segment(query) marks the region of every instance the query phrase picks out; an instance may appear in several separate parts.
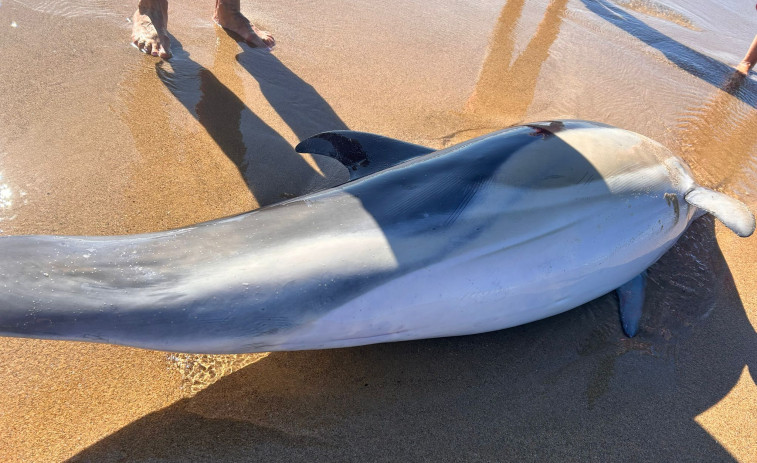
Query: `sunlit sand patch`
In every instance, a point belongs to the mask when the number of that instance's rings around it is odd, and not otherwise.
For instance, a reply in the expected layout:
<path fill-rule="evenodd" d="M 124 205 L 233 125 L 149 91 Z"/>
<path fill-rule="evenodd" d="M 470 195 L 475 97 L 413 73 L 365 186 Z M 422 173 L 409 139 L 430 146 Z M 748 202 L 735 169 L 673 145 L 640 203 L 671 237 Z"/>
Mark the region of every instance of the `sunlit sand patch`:
<path fill-rule="evenodd" d="M 695 417 L 695 421 L 712 436 L 739 461 L 754 461 L 757 444 L 757 403 L 754 399 L 757 394 L 757 386 L 750 373 L 749 368 L 745 366 L 739 379 L 735 386 L 723 399 L 706 411 Z"/>
<path fill-rule="evenodd" d="M 4 174 L 0 171 L 0 233 L 2 233 L 2 223 L 12 220 L 16 218 L 16 208 L 20 200 L 25 203 L 25 199 L 23 199 L 26 194 L 24 191 L 15 191 L 11 184 L 6 181 Z"/>
<path fill-rule="evenodd" d="M 237 354 L 229 355 L 189 354 L 180 353 L 173 353 L 168 356 L 168 360 L 172 368 L 177 368 L 181 375 L 181 392 L 184 397 L 191 397 L 216 382 L 223 377 L 267 357 L 270 353 Z"/>
<path fill-rule="evenodd" d="M 11 207 L 13 203 L 13 195 L 9 185 L 0 183 L 0 209 L 6 209 Z M 2 174 L 0 174 L 0 181 L 2 181 Z"/>
<path fill-rule="evenodd" d="M 622 7 L 651 16 L 661 19 L 669 21 L 692 30 L 699 31 L 699 30 L 690 19 L 681 13 L 663 4 L 649 0 L 612 0 L 617 4 Z"/>

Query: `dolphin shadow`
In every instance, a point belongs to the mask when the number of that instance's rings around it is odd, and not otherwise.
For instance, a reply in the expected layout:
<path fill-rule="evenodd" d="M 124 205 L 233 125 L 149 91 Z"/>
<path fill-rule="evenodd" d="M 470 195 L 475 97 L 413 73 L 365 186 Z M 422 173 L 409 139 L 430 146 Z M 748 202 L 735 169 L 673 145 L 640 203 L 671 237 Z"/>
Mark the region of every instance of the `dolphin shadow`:
<path fill-rule="evenodd" d="M 651 47 L 655 48 L 665 55 L 668 60 L 683 70 L 713 86 L 720 88 L 733 74 L 734 68 L 689 47 L 679 42 L 651 27 L 608 0 L 581 0 L 587 9 L 612 24 L 632 35 Z M 749 79 L 744 85 L 745 89 L 734 95 L 752 107 L 757 107 L 757 84 Z"/>
<path fill-rule="evenodd" d="M 237 167 L 253 195 L 261 206 L 304 194 L 320 187 L 329 180 L 305 161 L 281 135 L 252 111 L 237 95 L 244 92 L 242 81 L 236 74 L 233 57 L 238 49 L 235 41 L 219 32 L 214 69 L 226 76 L 232 88 L 221 82 L 212 71 L 193 61 L 178 39 L 171 35 L 173 57 L 169 62 L 163 61 L 156 64 L 156 73 L 166 87 L 201 124 L 223 152 Z M 327 171 L 336 162 L 320 156 L 313 156 L 321 171 Z M 303 84 L 292 89 L 293 95 L 307 84 Z M 310 87 L 309 101 L 314 90 Z M 266 56 L 259 52 L 250 52 L 262 56 Z M 280 69 L 287 68 L 279 62 Z M 330 125 L 330 120 L 322 123 Z"/>
<path fill-rule="evenodd" d="M 706 217 L 694 223 L 678 244 L 651 268 L 646 311 L 641 334 L 633 340 L 624 339 L 618 326 L 614 297 L 606 296 L 558 316 L 502 331 L 465 337 L 436 339 L 331 350 L 277 353 L 226 377 L 196 395 L 140 419 L 79 453 L 69 461 L 159 461 L 169 462 L 259 460 L 275 461 L 352 460 L 393 461 L 399 459 L 453 461 L 561 461 L 699 460 L 705 454 L 709 461 L 734 461 L 732 457 L 694 421 L 694 417 L 716 404 L 732 389 L 745 365 L 757 368 L 757 338 L 748 321 L 726 263 L 715 241 L 713 221 Z"/>

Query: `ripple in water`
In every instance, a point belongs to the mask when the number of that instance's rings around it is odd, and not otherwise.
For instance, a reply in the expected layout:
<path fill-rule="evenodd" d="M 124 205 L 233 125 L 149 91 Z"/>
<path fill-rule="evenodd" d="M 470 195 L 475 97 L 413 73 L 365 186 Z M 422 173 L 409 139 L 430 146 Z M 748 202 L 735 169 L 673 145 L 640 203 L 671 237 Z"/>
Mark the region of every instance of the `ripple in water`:
<path fill-rule="evenodd" d="M 77 18 L 81 17 L 96 18 L 112 17 L 117 15 L 110 6 L 111 2 L 99 0 L 13 0 L 18 4 L 37 12 L 67 18 Z"/>
<path fill-rule="evenodd" d="M 703 95 L 696 94 L 686 95 L 682 93 L 681 101 L 690 102 L 678 118 L 674 143 L 679 154 L 687 160 L 692 168 L 698 183 L 713 188 L 730 193 L 749 203 L 753 202 L 757 183 L 757 114 L 750 102 L 757 98 L 756 87 L 752 81 L 734 73 L 720 88 Z"/>
<path fill-rule="evenodd" d="M 612 0 L 618 5 L 627 9 L 638 12 L 661 19 L 669 21 L 692 30 L 699 31 L 699 30 L 688 17 L 668 6 L 651 0 Z"/>
<path fill-rule="evenodd" d="M 270 353 L 237 354 L 229 355 L 191 354 L 180 353 L 174 353 L 167 356 L 171 368 L 177 368 L 181 375 L 181 391 L 183 396 L 191 397 L 219 380 L 225 376 L 239 370 L 268 356 Z"/>

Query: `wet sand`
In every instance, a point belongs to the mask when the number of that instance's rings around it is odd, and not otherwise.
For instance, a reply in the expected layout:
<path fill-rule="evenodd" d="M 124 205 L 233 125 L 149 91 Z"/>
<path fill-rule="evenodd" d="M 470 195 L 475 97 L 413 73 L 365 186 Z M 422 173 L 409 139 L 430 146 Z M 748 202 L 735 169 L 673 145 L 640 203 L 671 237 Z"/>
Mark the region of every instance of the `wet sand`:
<path fill-rule="evenodd" d="M 754 7 L 678 0 L 669 12 L 650 2 L 567 1 L 492 0 L 475 5 L 451 0 L 396 2 L 242 2 L 246 13 L 276 37 L 279 47 L 270 55 L 237 43 L 209 20 L 213 3 L 172 0 L 170 14 L 174 58 L 167 62 L 140 54 L 128 44 L 131 2 L 18 0 L 0 4 L 0 234 L 125 234 L 173 228 L 245 211 L 343 181 L 347 174 L 334 160 L 297 155 L 291 146 L 318 131 L 345 128 L 374 132 L 438 148 L 518 122 L 563 117 L 593 119 L 638 131 L 667 145 L 689 161 L 700 183 L 739 197 L 757 211 L 757 79 L 735 79 L 727 66 L 738 63 L 757 29 Z M 757 333 L 757 238 L 740 239 L 707 217 L 696 222 L 673 249 L 652 268 L 641 334 L 632 340 L 622 337 L 614 297 L 606 296 L 565 314 L 521 327 L 482 335 L 322 351 L 231 356 L 192 356 L 93 344 L 0 338 L 0 461 L 178 461 L 322 460 L 627 461 L 757 461 Z"/>

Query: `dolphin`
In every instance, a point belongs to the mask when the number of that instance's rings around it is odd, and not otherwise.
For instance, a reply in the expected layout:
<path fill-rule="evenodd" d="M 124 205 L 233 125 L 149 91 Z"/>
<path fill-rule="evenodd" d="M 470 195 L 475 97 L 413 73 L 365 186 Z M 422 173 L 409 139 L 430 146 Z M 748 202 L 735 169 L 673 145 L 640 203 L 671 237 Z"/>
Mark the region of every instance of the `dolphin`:
<path fill-rule="evenodd" d="M 341 185 L 235 216 L 174 230 L 130 236 L 8 236 L 0 238 L 0 335 L 110 343 L 158 350 L 203 353 L 234 353 L 331 348 L 493 331 L 556 315 L 617 289 L 623 330 L 631 337 L 637 332 L 644 302 L 644 271 L 671 247 L 695 218 L 709 212 L 740 236 L 749 236 L 755 229 L 755 217 L 742 202 L 697 185 L 685 163 L 660 144 L 641 135 L 596 122 L 559 120 L 514 126 L 439 151 L 369 133 L 346 131 L 323 132 L 299 143 L 296 151 L 331 156 L 348 166 L 351 180 Z"/>

